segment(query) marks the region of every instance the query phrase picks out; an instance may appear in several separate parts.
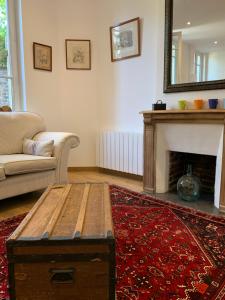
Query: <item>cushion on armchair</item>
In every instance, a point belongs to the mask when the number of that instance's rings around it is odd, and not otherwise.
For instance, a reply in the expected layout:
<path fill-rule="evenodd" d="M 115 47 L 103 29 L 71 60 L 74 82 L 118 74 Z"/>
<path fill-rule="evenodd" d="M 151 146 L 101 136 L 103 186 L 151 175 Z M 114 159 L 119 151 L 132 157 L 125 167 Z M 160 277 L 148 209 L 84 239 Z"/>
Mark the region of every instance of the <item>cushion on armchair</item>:
<path fill-rule="evenodd" d="M 36 141 L 29 139 L 24 139 L 23 146 L 23 153 L 25 154 L 36 155 L 40 156 L 51 157 L 53 153 L 54 145 L 54 140 L 44 141 Z"/>

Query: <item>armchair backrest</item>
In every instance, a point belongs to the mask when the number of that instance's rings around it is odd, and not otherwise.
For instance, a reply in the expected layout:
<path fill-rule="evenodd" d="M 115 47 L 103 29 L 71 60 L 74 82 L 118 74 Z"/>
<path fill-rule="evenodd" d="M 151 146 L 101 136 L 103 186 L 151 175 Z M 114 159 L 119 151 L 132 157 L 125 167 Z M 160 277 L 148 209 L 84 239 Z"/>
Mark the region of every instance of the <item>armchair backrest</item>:
<path fill-rule="evenodd" d="M 46 128 L 42 117 L 34 113 L 26 112 L 0 112 L 0 154 L 9 154 L 22 153 L 22 147 L 24 138 L 31 138 L 38 133 L 46 130 Z"/>

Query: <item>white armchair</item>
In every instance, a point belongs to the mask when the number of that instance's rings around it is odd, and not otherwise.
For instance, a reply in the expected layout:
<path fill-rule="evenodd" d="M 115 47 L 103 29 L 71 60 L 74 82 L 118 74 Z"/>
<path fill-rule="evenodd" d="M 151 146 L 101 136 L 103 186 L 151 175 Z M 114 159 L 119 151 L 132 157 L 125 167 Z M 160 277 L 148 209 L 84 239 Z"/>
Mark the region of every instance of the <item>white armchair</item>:
<path fill-rule="evenodd" d="M 76 148 L 79 144 L 79 138 L 76 134 L 61 132 L 46 132 L 43 120 L 39 115 L 27 112 L 0 112 L 0 199 L 2 199 L 21 194 L 44 188 L 50 184 L 57 183 L 65 183 L 68 181 L 67 176 L 67 167 L 69 152 L 71 148 Z M 23 143 L 24 139 L 32 139 L 36 141 L 43 141 L 54 140 L 54 145 L 52 157 L 47 157 L 25 154 L 23 152 Z"/>

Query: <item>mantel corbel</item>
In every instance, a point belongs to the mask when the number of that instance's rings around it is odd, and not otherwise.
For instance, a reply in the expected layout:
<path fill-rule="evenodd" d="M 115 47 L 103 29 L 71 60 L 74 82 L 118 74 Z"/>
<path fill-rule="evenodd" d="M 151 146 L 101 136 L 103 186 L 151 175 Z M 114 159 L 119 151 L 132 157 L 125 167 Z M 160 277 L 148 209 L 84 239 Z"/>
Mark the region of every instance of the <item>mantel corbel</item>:
<path fill-rule="evenodd" d="M 147 114 L 149 115 L 144 115 L 144 125 L 153 125 L 153 119 L 151 114 Z"/>

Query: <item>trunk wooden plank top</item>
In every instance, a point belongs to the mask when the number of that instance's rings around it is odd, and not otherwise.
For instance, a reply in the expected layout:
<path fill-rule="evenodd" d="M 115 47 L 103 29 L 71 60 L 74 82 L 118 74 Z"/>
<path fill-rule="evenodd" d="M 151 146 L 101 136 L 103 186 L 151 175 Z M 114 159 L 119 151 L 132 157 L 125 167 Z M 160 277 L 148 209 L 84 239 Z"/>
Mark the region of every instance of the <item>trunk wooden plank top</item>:
<path fill-rule="evenodd" d="M 7 252 L 9 263 L 10 293 L 12 299 L 23 300 L 48 300 L 74 299 L 85 300 L 108 300 L 115 299 L 115 246 L 109 189 L 107 183 L 75 183 L 77 184 L 57 185 L 51 186 L 46 190 L 30 212 L 7 241 Z"/>

